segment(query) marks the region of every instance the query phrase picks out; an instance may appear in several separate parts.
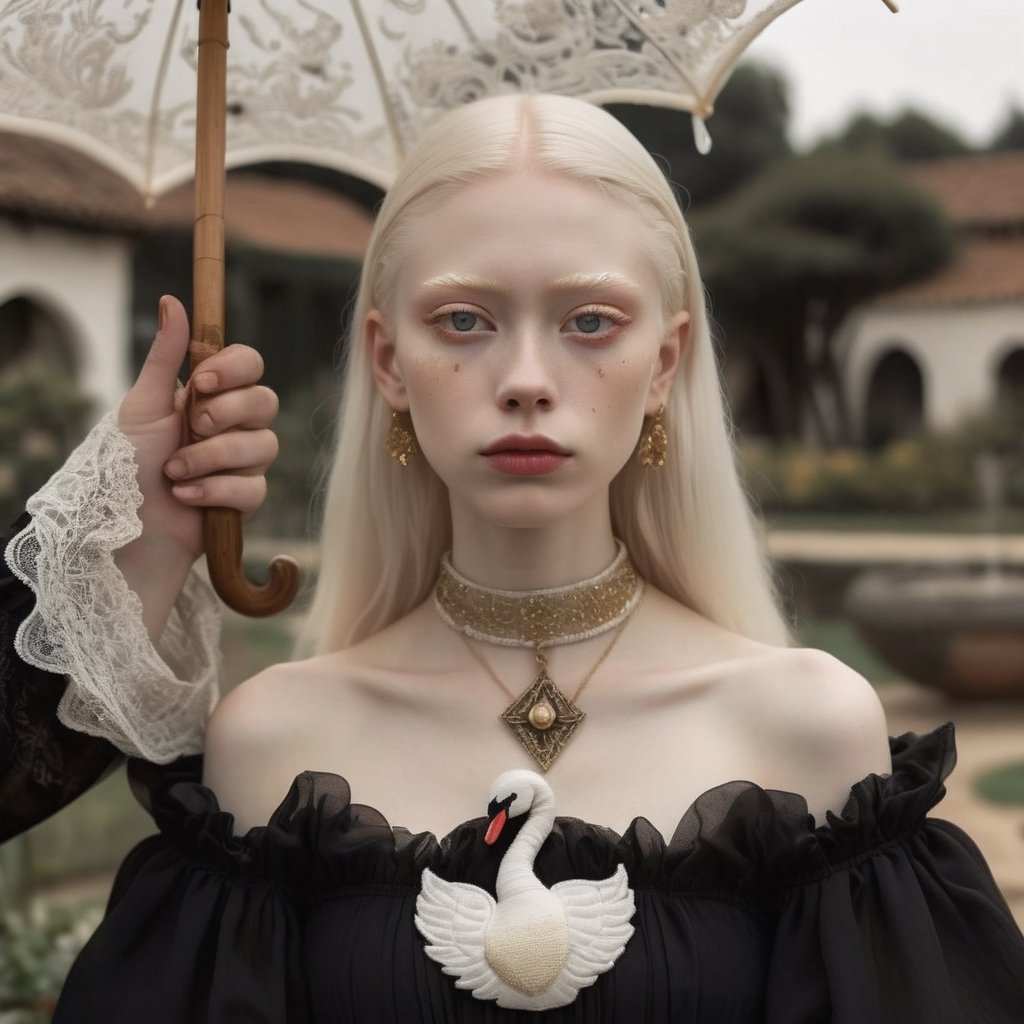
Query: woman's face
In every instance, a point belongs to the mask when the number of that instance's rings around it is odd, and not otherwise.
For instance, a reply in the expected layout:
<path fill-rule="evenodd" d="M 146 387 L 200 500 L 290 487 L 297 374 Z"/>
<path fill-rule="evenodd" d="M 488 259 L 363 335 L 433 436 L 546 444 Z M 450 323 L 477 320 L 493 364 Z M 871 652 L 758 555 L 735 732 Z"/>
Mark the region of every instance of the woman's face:
<path fill-rule="evenodd" d="M 685 311 L 666 319 L 653 260 L 655 235 L 636 208 L 565 177 L 529 171 L 505 174 L 465 188 L 410 222 L 388 310 L 370 312 L 366 327 L 378 385 L 391 408 L 410 412 L 420 448 L 449 490 L 453 513 L 470 512 L 501 526 L 542 526 L 595 502 L 607 508 L 609 484 L 633 452 L 646 414 L 654 414 L 667 398 L 688 321 Z"/>

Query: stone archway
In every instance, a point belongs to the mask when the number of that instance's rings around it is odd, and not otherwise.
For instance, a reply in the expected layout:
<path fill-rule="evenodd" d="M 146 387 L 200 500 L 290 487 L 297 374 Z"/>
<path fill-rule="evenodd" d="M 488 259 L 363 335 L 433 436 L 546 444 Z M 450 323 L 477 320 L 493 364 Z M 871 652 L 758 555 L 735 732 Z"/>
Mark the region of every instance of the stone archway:
<path fill-rule="evenodd" d="M 864 426 L 864 441 L 869 448 L 879 448 L 893 440 L 913 433 L 921 428 L 924 422 L 924 385 L 922 372 L 916 360 L 903 349 L 891 348 L 876 361 L 869 378 L 865 403 Z"/>
<path fill-rule="evenodd" d="M 71 381 L 77 381 L 80 371 L 78 352 L 72 333 L 67 324 L 45 305 L 25 295 L 15 295 L 0 304 L 0 374 L 25 373 L 38 369 L 47 373 L 61 376 Z"/>
<path fill-rule="evenodd" d="M 1024 339 L 1013 343 L 998 363 L 996 369 L 996 390 L 997 402 L 1001 405 L 1008 405 L 1024 401 Z"/>

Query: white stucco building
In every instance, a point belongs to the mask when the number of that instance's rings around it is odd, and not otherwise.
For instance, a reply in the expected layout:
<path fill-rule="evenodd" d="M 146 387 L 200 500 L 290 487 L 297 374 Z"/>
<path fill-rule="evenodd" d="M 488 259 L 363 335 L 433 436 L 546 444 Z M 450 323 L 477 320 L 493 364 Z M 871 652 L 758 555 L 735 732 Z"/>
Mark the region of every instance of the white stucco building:
<path fill-rule="evenodd" d="M 844 326 L 840 346 L 845 394 L 859 440 L 875 444 L 918 427 L 940 428 L 954 425 L 964 415 L 988 408 L 1024 386 L 1024 153 L 1006 153 L 943 160 L 908 167 L 908 175 L 939 198 L 958 234 L 955 258 L 935 274 L 885 294 L 855 312 Z"/>
<path fill-rule="evenodd" d="M 190 186 L 169 194 L 149 212 L 133 189 L 109 170 L 76 152 L 44 140 L 0 132 L 0 372 L 31 366 L 69 377 L 92 403 L 97 415 L 115 406 L 133 377 L 133 343 L 148 342 L 156 326 L 156 297 L 139 312 L 140 269 L 149 277 L 145 285 L 179 293 L 187 302 L 192 201 Z M 324 262 L 321 276 L 330 281 L 337 260 L 360 258 L 372 228 L 373 217 L 356 203 L 322 186 L 242 172 L 229 178 L 225 199 L 228 242 L 266 256 L 248 260 L 241 272 L 235 266 L 232 280 L 246 292 L 246 323 L 230 325 L 252 344 L 254 326 L 268 317 L 258 288 L 266 283 L 278 303 L 283 296 L 301 309 L 319 294 L 278 264 L 264 271 L 263 264 L 283 254 Z M 336 322 L 344 298 L 329 295 L 324 319 Z M 142 267 L 139 254 L 143 249 L 151 257 L 155 249 L 165 257 L 157 267 Z"/>
<path fill-rule="evenodd" d="M 77 231 L 56 225 L 25 223 L 0 218 L 0 365 L 21 357 L 67 373 L 101 410 L 112 407 L 128 385 L 128 312 L 131 289 L 131 262 L 129 246 L 124 236 Z"/>

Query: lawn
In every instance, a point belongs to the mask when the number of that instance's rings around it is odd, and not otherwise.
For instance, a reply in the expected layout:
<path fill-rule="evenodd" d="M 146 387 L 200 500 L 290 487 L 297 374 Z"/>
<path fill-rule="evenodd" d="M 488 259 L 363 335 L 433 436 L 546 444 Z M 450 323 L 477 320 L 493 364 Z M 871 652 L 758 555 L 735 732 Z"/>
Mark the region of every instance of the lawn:
<path fill-rule="evenodd" d="M 1001 766 L 982 775 L 975 780 L 974 787 L 979 796 L 995 804 L 1007 806 L 1024 806 L 1024 761 Z"/>

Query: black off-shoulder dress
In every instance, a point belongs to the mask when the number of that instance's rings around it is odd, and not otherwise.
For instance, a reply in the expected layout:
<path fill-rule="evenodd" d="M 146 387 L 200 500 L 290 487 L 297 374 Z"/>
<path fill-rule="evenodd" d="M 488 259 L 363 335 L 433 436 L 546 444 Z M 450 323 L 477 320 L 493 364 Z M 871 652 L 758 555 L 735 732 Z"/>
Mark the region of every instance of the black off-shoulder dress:
<path fill-rule="evenodd" d="M 298 777 L 268 825 L 234 837 L 231 819 L 201 783 L 199 757 L 141 771 L 159 833 L 132 850 L 117 876 L 107 916 L 70 973 L 54 1018 L 57 1024 L 507 1024 L 530 1021 L 602 1024 L 1019 1024 L 1024 1021 L 1024 941 L 977 848 L 958 827 L 927 817 L 955 760 L 952 725 L 922 737 L 908 735 L 892 741 L 894 773 L 858 781 L 842 814 L 816 829 L 802 797 L 736 781 L 718 787 L 698 798 L 669 840 L 640 818 L 623 835 L 575 819 L 559 818 L 536 859 L 536 874 L 547 886 L 570 878 L 601 879 L 623 863 L 636 896 L 635 932 L 617 963 L 566 1007 L 537 1013 L 505 1010 L 459 989 L 426 954 L 413 920 L 422 869 L 493 891 L 498 865 L 516 833 L 515 820 L 494 847 L 483 844 L 484 818 L 464 823 L 442 840 L 392 827 L 377 810 L 353 802 L 344 778 L 310 771 Z M 8 647 L 1 693 L 7 732 L 0 734 L 0 816 L 18 827 L 54 808 L 115 755 L 109 746 L 31 722 L 49 706 L 49 699 L 26 703 L 18 688 L 41 681 L 17 669 Z M 18 785 L 31 785 L 32 751 L 48 750 L 47 764 L 80 755 L 86 768 L 19 797 Z M 10 580 L 0 583 L 0 616 L 9 626 L 28 610 Z"/>

